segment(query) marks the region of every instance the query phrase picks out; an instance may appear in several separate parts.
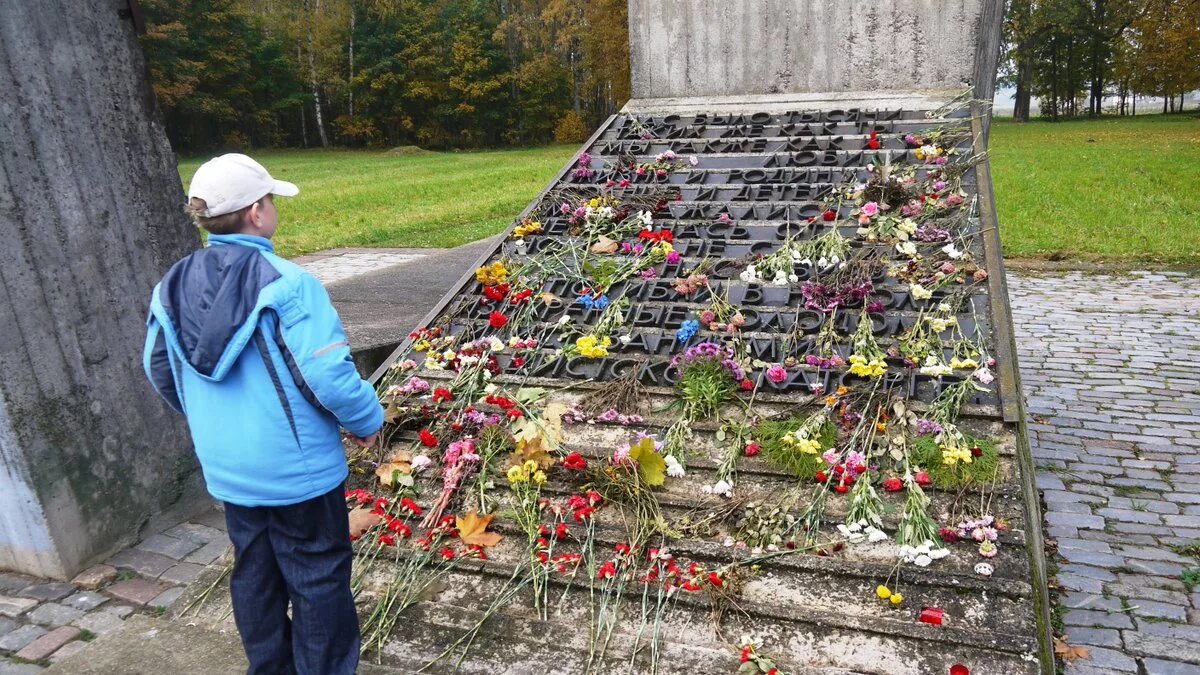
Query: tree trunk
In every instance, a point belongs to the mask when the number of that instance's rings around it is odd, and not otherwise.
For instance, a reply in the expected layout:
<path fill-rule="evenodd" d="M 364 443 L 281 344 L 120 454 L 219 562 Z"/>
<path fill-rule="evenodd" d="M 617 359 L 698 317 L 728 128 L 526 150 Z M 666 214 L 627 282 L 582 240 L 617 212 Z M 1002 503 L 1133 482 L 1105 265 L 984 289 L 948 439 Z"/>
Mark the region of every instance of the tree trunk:
<path fill-rule="evenodd" d="M 307 46 L 307 56 L 314 109 L 314 118 L 322 148 L 329 148 L 328 139 L 323 120 L 321 105 L 320 89 L 318 84 L 315 66 L 314 43 L 312 27 L 313 23 L 313 18 L 308 0 L 304 0 L 303 6 L 306 18 Z"/>
<path fill-rule="evenodd" d="M 1021 122 L 1028 122 L 1030 115 L 1031 94 L 1030 87 L 1032 78 L 1033 60 L 1023 53 L 1019 58 L 1017 69 L 1016 90 L 1014 105 L 1014 120 Z"/>
<path fill-rule="evenodd" d="M 353 82 L 354 74 L 354 39 L 356 19 L 356 3 L 352 0 L 349 4 L 350 15 L 349 28 L 349 46 L 348 50 L 349 56 L 348 97 L 348 109 L 349 117 L 353 118 L 355 114 L 354 105 L 354 86 Z"/>

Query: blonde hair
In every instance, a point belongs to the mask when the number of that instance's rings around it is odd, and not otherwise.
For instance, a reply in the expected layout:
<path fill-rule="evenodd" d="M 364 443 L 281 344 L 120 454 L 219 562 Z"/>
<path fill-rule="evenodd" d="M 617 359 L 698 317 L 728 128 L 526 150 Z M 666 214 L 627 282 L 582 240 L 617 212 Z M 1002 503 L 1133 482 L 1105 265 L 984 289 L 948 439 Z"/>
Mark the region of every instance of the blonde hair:
<path fill-rule="evenodd" d="M 212 234 L 220 235 L 238 233 L 244 225 L 244 216 L 254 204 L 230 213 L 211 217 L 202 216 L 208 209 L 206 201 L 197 197 L 191 197 L 184 211 L 192 218 L 195 224 Z M 259 199 L 255 204 L 261 203 L 263 199 Z"/>

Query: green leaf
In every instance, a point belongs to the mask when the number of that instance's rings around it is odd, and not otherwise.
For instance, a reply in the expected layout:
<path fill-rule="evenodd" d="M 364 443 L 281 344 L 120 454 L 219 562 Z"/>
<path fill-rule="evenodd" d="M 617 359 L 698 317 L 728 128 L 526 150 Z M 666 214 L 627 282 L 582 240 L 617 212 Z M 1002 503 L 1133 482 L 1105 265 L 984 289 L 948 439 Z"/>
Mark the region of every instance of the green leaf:
<path fill-rule="evenodd" d="M 531 387 L 519 389 L 515 395 L 516 401 L 527 405 L 540 399 L 546 394 L 547 390 L 543 388 Z"/>

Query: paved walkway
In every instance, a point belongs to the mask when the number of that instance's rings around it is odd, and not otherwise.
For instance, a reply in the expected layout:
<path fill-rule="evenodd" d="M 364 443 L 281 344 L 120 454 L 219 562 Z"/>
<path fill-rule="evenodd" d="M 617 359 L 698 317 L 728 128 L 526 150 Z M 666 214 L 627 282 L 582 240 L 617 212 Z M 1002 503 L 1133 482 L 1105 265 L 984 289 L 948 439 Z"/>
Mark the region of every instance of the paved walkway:
<path fill-rule="evenodd" d="M 1023 383 L 1031 416 L 1030 433 L 1046 506 L 1047 534 L 1058 544 L 1057 570 L 1062 628 L 1070 644 L 1088 646 L 1091 658 L 1072 662 L 1066 670 L 1069 675 L 1116 672 L 1158 675 L 1200 672 L 1200 435 L 1200 277 L 1176 274 L 1086 275 L 1078 273 L 1012 273 L 1009 279 Z M 91 638 L 118 630 L 127 617 L 143 615 L 137 628 L 179 598 L 189 582 L 228 548 L 221 514 L 215 511 L 148 539 L 65 585 L 0 573 L 0 675 L 35 673 L 57 660 L 76 665 Z M 414 261 L 391 256 L 393 252 L 346 250 L 299 260 L 336 282 L 333 294 L 363 295 L 361 302 L 377 302 L 379 293 L 395 298 L 396 289 L 384 292 L 373 277 L 392 276 L 391 285 L 411 287 L 410 274 L 426 289 L 450 285 L 475 259 L 471 249 L 458 256 L 436 254 L 440 264 L 379 268 Z M 115 634 L 110 642 L 120 657 L 138 658 L 131 651 L 139 640 L 121 642 Z M 237 650 L 226 635 L 212 643 L 211 650 Z M 181 640 L 204 640 L 200 632 Z"/>
<path fill-rule="evenodd" d="M 1062 624 L 1070 644 L 1088 645 L 1091 658 L 1070 664 L 1067 673 L 1122 672 L 1156 674 L 1200 673 L 1200 425 L 1200 277 L 1172 274 L 1089 275 L 1067 274 L 1010 274 L 1009 281 L 1023 385 L 1031 418 L 1029 430 L 1044 500 L 1048 536 L 1057 542 Z"/>
<path fill-rule="evenodd" d="M 117 631 L 132 616 L 161 614 L 174 604 L 209 565 L 226 564 L 224 556 L 230 545 L 222 512 L 212 510 L 188 521 L 148 537 L 140 543 L 81 573 L 70 582 L 56 582 L 8 573 L 0 573 L 0 675 L 25 675 L 40 672 L 44 666 L 84 651 L 92 639 Z M 152 669 L 135 672 L 158 672 Z"/>
<path fill-rule="evenodd" d="M 409 262 L 422 258 L 429 253 L 430 249 L 375 249 L 343 248 L 325 251 L 293 259 L 324 284 L 330 284 L 375 271 L 381 268 Z"/>

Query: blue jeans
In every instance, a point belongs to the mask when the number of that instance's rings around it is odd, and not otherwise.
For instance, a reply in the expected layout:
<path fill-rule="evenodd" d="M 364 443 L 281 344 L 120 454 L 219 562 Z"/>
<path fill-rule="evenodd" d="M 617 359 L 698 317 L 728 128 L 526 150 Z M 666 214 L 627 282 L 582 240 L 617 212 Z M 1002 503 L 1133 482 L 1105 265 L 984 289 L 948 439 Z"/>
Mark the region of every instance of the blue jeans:
<path fill-rule="evenodd" d="M 235 564 L 231 578 L 231 594 L 235 619 L 250 666 L 249 675 L 352 675 L 357 668 L 360 646 L 358 621 L 350 586 L 352 551 L 342 485 L 325 495 L 292 505 L 271 507 L 248 507 L 225 503 L 225 512 L 229 535 L 235 549 Z M 293 608 L 290 621 L 287 614 L 289 599 Z"/>

